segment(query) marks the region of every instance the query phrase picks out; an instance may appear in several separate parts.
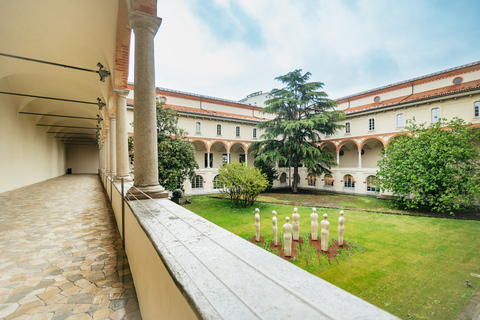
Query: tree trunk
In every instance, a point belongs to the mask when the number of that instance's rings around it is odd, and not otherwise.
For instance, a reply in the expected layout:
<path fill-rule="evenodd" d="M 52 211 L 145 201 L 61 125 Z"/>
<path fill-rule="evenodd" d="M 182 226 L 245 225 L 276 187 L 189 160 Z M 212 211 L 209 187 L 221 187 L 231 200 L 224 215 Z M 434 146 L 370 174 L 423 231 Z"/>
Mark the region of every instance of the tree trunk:
<path fill-rule="evenodd" d="M 294 169 L 292 189 L 293 193 L 298 193 L 297 183 L 298 171 L 298 159 L 295 159 L 294 162 Z"/>

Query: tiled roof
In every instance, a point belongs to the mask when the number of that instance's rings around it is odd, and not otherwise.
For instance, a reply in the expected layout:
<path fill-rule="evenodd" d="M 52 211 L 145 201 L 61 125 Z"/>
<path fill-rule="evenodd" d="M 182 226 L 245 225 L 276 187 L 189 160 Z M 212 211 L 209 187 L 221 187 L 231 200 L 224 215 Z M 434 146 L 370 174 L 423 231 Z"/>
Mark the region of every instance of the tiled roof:
<path fill-rule="evenodd" d="M 180 106 L 178 106 L 166 104 L 166 106 L 175 110 L 179 112 L 190 113 L 201 115 L 219 117 L 229 118 L 234 119 L 254 121 L 259 122 L 264 121 L 269 119 L 262 118 L 253 116 L 240 115 L 236 114 L 221 112 L 209 110 L 195 108 Z"/>
<path fill-rule="evenodd" d="M 398 90 L 409 87 L 413 84 L 417 85 L 446 78 L 456 76 L 462 75 L 463 74 L 480 70 L 480 61 L 476 61 L 471 63 L 433 73 L 418 77 L 403 81 L 388 85 L 373 89 L 336 99 L 337 102 L 342 103 L 347 101 L 351 101 L 356 100 L 373 95 L 373 94 L 378 95 L 382 93 Z"/>
<path fill-rule="evenodd" d="M 465 82 L 458 85 L 453 85 L 427 91 L 404 96 L 372 103 L 344 110 L 347 115 L 353 113 L 372 110 L 380 108 L 408 103 L 446 96 L 469 91 L 480 89 L 480 80 L 473 80 L 475 81 Z"/>
<path fill-rule="evenodd" d="M 166 104 L 166 106 L 175 110 L 178 112 L 209 116 L 228 118 L 242 120 L 254 121 L 259 122 L 267 120 L 271 120 L 261 117 L 249 116 L 215 111 L 203 109 L 195 108 Z M 127 99 L 127 105 L 132 106 L 134 105 L 134 99 Z"/>
<path fill-rule="evenodd" d="M 203 95 L 191 93 L 183 91 L 169 89 L 161 87 L 156 87 L 156 95 L 164 95 L 168 97 L 173 97 L 183 99 L 203 102 L 216 104 L 225 105 L 237 108 L 247 109 L 251 110 L 252 109 L 258 110 L 263 109 L 258 106 L 254 106 L 232 100 L 225 99 L 219 98 Z M 128 86 L 130 90 L 134 90 L 134 84 L 130 82 Z"/>

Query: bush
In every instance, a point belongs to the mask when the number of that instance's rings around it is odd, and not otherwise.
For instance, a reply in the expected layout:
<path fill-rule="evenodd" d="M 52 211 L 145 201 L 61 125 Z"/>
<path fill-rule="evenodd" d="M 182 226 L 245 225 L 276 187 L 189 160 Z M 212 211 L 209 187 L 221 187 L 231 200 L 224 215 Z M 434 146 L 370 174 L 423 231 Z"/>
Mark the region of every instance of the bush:
<path fill-rule="evenodd" d="M 182 196 L 183 194 L 181 189 L 177 189 L 172 192 L 172 197 L 175 198 L 182 198 Z"/>
<path fill-rule="evenodd" d="M 219 170 L 219 175 L 218 180 L 224 187 L 221 191 L 230 195 L 231 206 L 241 203 L 242 207 L 246 208 L 248 204 L 253 205 L 258 195 L 266 189 L 268 185 L 268 181 L 266 175 L 262 173 L 260 169 L 237 162 L 230 164 L 224 164 Z"/>
<path fill-rule="evenodd" d="M 472 129 L 461 119 L 455 118 L 448 123 L 443 118 L 427 127 L 425 124 L 416 124 L 414 119 L 408 121 L 406 128 L 410 133 L 400 133 L 382 152 L 382 159 L 378 163 L 379 170 L 377 175 L 380 179 L 382 192 L 391 191 L 396 198 L 396 205 L 410 209 L 426 207 L 433 211 L 448 213 L 454 216 L 454 211 L 476 204 L 480 190 L 480 178 L 479 151 L 475 143 L 479 136 L 478 130 Z"/>

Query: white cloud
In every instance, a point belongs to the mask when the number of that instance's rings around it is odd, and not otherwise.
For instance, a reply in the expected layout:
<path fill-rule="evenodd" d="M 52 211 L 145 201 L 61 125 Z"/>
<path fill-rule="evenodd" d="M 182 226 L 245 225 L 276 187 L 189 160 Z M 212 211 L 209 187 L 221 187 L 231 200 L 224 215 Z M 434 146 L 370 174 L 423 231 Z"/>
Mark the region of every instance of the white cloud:
<path fill-rule="evenodd" d="M 340 1 L 278 0 L 214 0 L 215 4 L 222 8 L 230 24 L 226 29 L 234 27 L 243 32 L 250 29 L 248 23 L 256 23 L 255 32 L 261 32 L 262 43 L 253 45 L 243 37 L 221 38 L 222 26 L 217 26 L 212 30 L 214 23 L 201 16 L 197 9 L 203 0 L 184 0 L 174 1 L 158 0 L 158 15 L 164 19 L 156 37 L 156 81 L 158 86 L 231 99 L 239 99 L 252 92 L 282 86 L 273 78 L 298 68 L 313 73 L 311 80 L 324 82 L 327 93 L 334 98 L 428 73 L 456 65 L 461 56 L 449 59 L 448 53 L 452 44 L 443 43 L 445 28 L 436 30 L 438 13 L 432 11 L 435 4 L 425 1 L 388 2 L 377 0 Z M 454 12 L 444 12 L 453 21 L 462 22 L 463 16 Z M 444 52 L 442 59 L 433 59 L 438 52 Z M 480 46 L 476 40 L 477 53 Z M 239 15 L 238 8 L 244 11 Z"/>

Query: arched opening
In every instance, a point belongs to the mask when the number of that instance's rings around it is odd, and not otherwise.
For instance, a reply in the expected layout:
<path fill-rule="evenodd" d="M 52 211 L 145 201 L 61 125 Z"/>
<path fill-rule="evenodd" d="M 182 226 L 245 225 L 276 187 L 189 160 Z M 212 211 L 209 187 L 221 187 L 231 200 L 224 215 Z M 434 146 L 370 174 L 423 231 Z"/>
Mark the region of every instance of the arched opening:
<path fill-rule="evenodd" d="M 213 180 L 213 188 L 217 190 L 219 189 L 223 189 L 224 185 L 219 181 L 219 175 L 215 175 L 214 179 Z"/>
<path fill-rule="evenodd" d="M 377 163 L 381 158 L 380 153 L 385 145 L 379 139 L 373 138 L 365 141 L 362 147 L 362 167 L 367 168 L 373 168 L 377 167 Z"/>
<path fill-rule="evenodd" d="M 203 189 L 203 185 L 204 179 L 203 181 L 203 176 L 199 175 L 196 175 L 192 183 L 192 189 Z"/>
<path fill-rule="evenodd" d="M 287 175 L 284 171 L 280 176 L 280 184 L 283 185 L 285 184 L 286 186 L 287 182 Z"/>
<path fill-rule="evenodd" d="M 334 180 L 332 175 L 330 174 L 326 174 L 324 177 L 324 184 L 323 188 L 329 190 L 333 190 L 334 184 Z"/>
<path fill-rule="evenodd" d="M 313 187 L 316 185 L 316 178 L 313 174 L 309 174 L 307 178 L 308 186 Z"/>
<path fill-rule="evenodd" d="M 246 158 L 246 153 L 245 149 L 243 145 L 239 143 L 236 143 L 232 145 L 230 149 L 230 163 L 235 162 L 245 163 L 247 159 Z"/>
<path fill-rule="evenodd" d="M 356 144 L 352 141 L 345 141 L 340 148 L 339 154 L 340 164 L 339 162 L 340 167 L 358 167 L 358 148 Z"/>
<path fill-rule="evenodd" d="M 195 159 L 197 163 L 198 163 L 200 168 L 212 168 L 212 162 L 208 160 L 212 159 L 212 155 L 208 156 L 207 148 L 206 144 L 202 141 L 201 140 L 197 140 L 192 142 L 195 148 Z"/>
<path fill-rule="evenodd" d="M 376 176 L 372 175 L 371 175 L 366 178 L 366 189 L 367 193 L 375 193 L 378 189 L 379 182 Z"/>
<path fill-rule="evenodd" d="M 325 143 L 325 144 L 321 146 L 321 150 L 327 152 L 332 155 L 336 162 L 337 157 L 336 148 L 334 144 L 332 143 Z"/>
<path fill-rule="evenodd" d="M 221 142 L 216 141 L 218 142 L 213 143 L 210 149 L 210 152 L 212 155 L 213 168 L 218 168 L 223 165 L 222 164 L 228 160 L 227 149 L 225 145 Z"/>
<path fill-rule="evenodd" d="M 354 178 L 353 177 L 353 176 L 347 174 L 347 175 L 344 176 L 344 180 L 343 189 L 345 192 L 354 192 L 355 190 L 355 183 L 356 183 Z"/>

